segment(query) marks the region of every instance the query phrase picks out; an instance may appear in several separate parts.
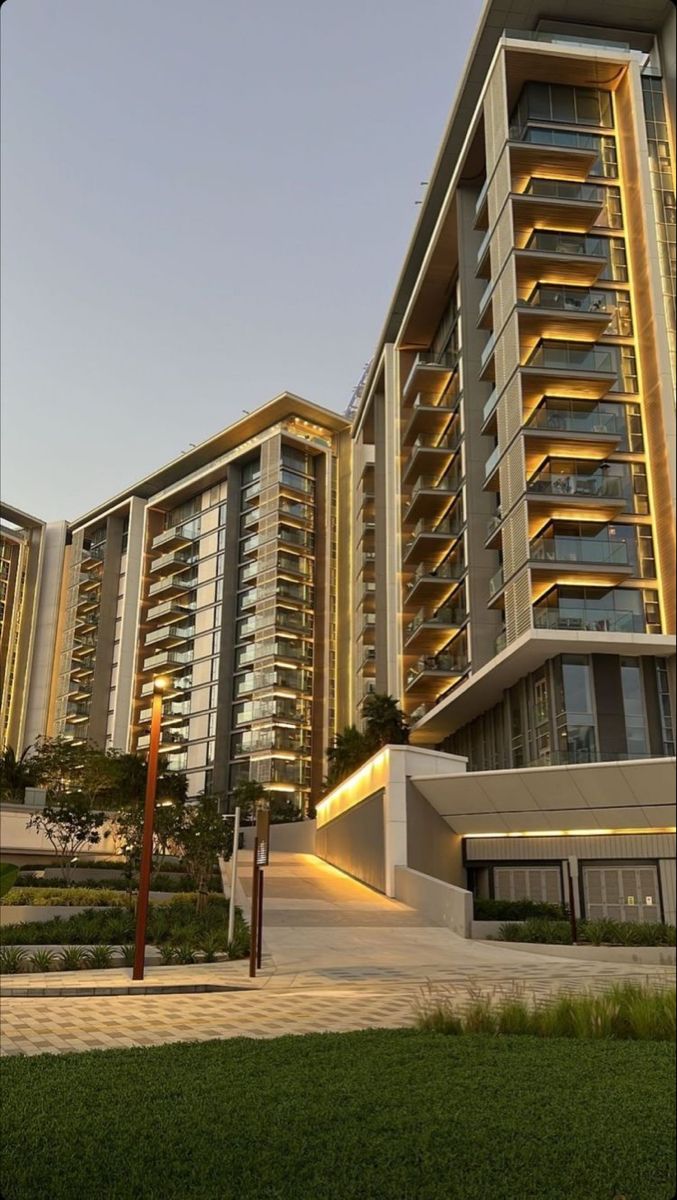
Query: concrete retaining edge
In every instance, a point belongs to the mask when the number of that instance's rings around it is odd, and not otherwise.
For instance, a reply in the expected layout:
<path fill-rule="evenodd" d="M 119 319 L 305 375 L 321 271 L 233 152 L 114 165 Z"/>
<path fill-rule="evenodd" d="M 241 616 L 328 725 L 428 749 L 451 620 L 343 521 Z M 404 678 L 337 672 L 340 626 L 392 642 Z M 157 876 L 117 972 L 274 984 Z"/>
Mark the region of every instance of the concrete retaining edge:
<path fill-rule="evenodd" d="M 406 867 L 395 865 L 394 870 L 395 887 L 394 898 L 420 911 L 438 924 L 449 928 L 460 937 L 467 938 L 471 936 L 473 901 L 471 892 L 454 885 Z"/>

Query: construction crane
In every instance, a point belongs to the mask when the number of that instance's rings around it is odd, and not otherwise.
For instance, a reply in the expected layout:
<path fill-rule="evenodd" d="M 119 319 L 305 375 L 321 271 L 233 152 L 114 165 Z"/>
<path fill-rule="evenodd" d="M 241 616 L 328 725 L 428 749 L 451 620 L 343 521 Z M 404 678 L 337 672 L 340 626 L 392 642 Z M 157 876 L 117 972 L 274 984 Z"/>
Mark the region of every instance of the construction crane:
<path fill-rule="evenodd" d="M 365 364 L 358 382 L 353 390 L 349 403 L 344 414 L 348 419 L 352 419 L 357 411 L 365 386 L 371 365 L 373 360 L 369 359 Z"/>

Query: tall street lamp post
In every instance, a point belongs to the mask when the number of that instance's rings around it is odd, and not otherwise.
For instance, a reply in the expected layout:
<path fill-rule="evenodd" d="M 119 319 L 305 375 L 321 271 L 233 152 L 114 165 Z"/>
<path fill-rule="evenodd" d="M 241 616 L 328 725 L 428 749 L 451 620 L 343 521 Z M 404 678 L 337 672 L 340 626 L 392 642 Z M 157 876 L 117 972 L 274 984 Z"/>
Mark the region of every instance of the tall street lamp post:
<path fill-rule="evenodd" d="M 158 757 L 160 740 L 163 696 L 170 686 L 170 681 L 162 676 L 153 680 L 152 710 L 144 813 L 143 834 L 136 916 L 135 951 L 132 980 L 142 980 L 144 976 L 144 965 L 147 919 L 152 861 L 154 812 L 158 769 Z"/>

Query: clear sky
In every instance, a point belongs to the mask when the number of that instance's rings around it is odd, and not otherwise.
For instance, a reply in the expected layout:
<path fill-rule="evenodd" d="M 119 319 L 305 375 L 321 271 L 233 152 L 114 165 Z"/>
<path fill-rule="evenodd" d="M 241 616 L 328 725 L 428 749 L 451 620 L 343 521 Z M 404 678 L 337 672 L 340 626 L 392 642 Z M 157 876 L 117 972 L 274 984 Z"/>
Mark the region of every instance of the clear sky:
<path fill-rule="evenodd" d="M 73 518 L 286 388 L 342 412 L 378 337 L 429 173 L 481 9 L 479 0 L 150 0 L 8 0 L 2 6 L 3 141 L 2 164 L 2 494 L 6 501 L 46 519 Z"/>

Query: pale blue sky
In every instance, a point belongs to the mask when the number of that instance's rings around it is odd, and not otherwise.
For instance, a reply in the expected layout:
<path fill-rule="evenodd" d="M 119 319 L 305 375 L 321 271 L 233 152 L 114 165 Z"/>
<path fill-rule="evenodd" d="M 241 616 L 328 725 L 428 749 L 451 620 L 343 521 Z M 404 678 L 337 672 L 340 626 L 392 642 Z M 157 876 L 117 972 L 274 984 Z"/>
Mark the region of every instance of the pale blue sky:
<path fill-rule="evenodd" d="M 46 519 L 72 518 L 286 388 L 342 412 L 376 341 L 414 223 L 423 180 L 428 177 L 481 8 L 479 0 L 234 0 L 8 0 L 2 7 L 3 142 L 2 302 L 3 498 Z"/>

